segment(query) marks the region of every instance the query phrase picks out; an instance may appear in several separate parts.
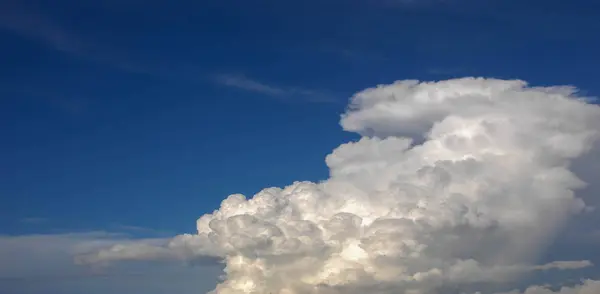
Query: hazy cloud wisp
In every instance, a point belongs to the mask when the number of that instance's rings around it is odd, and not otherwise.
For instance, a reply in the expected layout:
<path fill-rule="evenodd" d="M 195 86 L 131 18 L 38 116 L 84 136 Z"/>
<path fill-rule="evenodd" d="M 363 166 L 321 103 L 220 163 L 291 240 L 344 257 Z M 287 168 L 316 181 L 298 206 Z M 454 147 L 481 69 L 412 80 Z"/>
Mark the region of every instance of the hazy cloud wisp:
<path fill-rule="evenodd" d="M 287 88 L 266 84 L 249 78 L 243 75 L 229 74 L 217 74 L 212 76 L 213 80 L 218 84 L 251 92 L 254 92 L 266 95 L 286 101 L 300 101 L 320 103 L 331 103 L 336 102 L 336 99 L 331 95 L 318 91 L 301 88 Z"/>

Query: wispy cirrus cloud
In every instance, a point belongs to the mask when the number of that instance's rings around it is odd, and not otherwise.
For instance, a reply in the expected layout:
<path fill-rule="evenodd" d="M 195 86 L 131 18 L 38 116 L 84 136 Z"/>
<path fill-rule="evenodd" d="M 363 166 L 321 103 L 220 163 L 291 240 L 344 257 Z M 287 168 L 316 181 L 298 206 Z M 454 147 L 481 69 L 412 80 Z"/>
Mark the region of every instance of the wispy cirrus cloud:
<path fill-rule="evenodd" d="M 57 22 L 43 14 L 29 8 L 18 5 L 13 2 L 0 3 L 0 30 L 7 31 L 40 44 L 56 51 L 84 60 L 105 65 L 126 72 L 142 74 L 156 75 L 156 72 L 143 65 L 134 63 L 121 52 L 110 46 L 87 37 L 84 37 L 74 33 Z"/>
<path fill-rule="evenodd" d="M 256 92 L 260 93 L 274 96 L 278 96 L 282 95 L 287 92 L 281 88 L 265 84 L 251 79 L 243 75 L 223 74 L 218 74 L 214 76 L 215 82 L 225 86 L 236 88 L 248 91 Z"/>
<path fill-rule="evenodd" d="M 0 29 L 6 30 L 30 39 L 42 42 L 56 50 L 67 53 L 79 55 L 84 55 L 86 45 L 78 38 L 73 37 L 62 28 L 41 15 L 22 9 L 13 3 L 9 2 L 0 4 Z"/>
<path fill-rule="evenodd" d="M 19 222 L 26 224 L 38 224 L 45 223 L 49 221 L 49 219 L 41 217 L 27 217 L 19 220 Z"/>
<path fill-rule="evenodd" d="M 194 263 L 160 262 L 148 263 L 141 266 L 130 266 L 126 264 L 113 265 L 109 270 L 101 267 L 91 267 L 78 265 L 73 261 L 78 254 L 111 244 L 122 242 L 140 241 L 145 244 L 154 244 L 163 242 L 160 238 L 144 239 L 133 239 L 127 234 L 102 231 L 53 234 L 0 235 L 0 293 L 22 294 L 41 293 L 62 293 L 67 294 L 88 293 L 93 294 L 108 293 L 138 293 L 159 294 L 173 292 L 185 294 L 208 292 L 217 281 L 223 267 L 219 265 L 204 263 Z"/>
<path fill-rule="evenodd" d="M 446 4 L 450 2 L 456 2 L 453 0 L 380 0 L 376 2 L 382 5 L 393 7 L 410 8 L 426 8 L 431 6 L 436 5 Z"/>
<path fill-rule="evenodd" d="M 546 264 L 533 267 L 534 270 L 542 270 L 542 271 L 555 269 L 562 270 L 567 270 L 580 269 L 594 266 L 594 265 L 591 261 L 587 260 L 580 260 L 578 261 L 554 261 Z"/>
<path fill-rule="evenodd" d="M 269 84 L 252 79 L 244 75 L 238 74 L 216 74 L 212 76 L 214 82 L 220 85 L 246 91 L 253 92 L 269 96 L 280 100 L 292 102 L 293 101 L 300 101 L 318 103 L 334 103 L 338 100 L 332 95 L 323 91 L 314 90 L 296 87 L 286 87 Z"/>
<path fill-rule="evenodd" d="M 111 46 L 88 37 L 83 37 L 72 32 L 55 21 L 44 15 L 17 5 L 11 5 L 4 3 L 0 3 L 0 29 L 14 34 L 38 43 L 51 49 L 86 61 L 110 67 L 128 73 L 147 75 L 163 79 L 182 81 L 193 84 L 207 81 L 196 74 L 190 74 L 188 69 L 176 66 L 179 70 L 164 70 L 163 66 L 145 62 L 133 62 L 126 54 Z M 301 87 L 286 87 L 269 84 L 255 80 L 244 75 L 227 73 L 225 74 L 208 74 L 210 81 L 223 86 L 261 94 L 280 100 L 290 102 L 334 103 L 338 100 L 330 93 L 320 90 L 314 90 Z"/>
<path fill-rule="evenodd" d="M 464 68 L 452 67 L 433 67 L 425 70 L 426 73 L 431 75 L 442 76 L 457 76 L 466 74 L 472 71 L 469 70 Z"/>
<path fill-rule="evenodd" d="M 323 53 L 340 58 L 346 61 L 354 62 L 375 63 L 389 61 L 390 57 L 383 53 L 373 49 L 360 48 L 350 45 L 339 44 L 333 43 L 323 43 L 309 49 L 315 50 L 318 52 Z"/>
<path fill-rule="evenodd" d="M 148 236 L 152 236 L 156 237 L 172 235 L 173 233 L 172 231 L 168 231 L 151 228 L 133 225 L 114 223 L 109 227 L 115 230 L 120 232 L 124 232 L 138 236 L 141 235 Z"/>

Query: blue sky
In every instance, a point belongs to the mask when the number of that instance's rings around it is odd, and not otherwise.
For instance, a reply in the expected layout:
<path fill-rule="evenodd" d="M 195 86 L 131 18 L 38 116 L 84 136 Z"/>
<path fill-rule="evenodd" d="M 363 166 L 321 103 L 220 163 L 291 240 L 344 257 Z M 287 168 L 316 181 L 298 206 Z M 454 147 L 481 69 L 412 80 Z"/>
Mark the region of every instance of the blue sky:
<path fill-rule="evenodd" d="M 55 234 L 96 231 L 116 231 L 152 237 L 194 231 L 196 217 L 217 208 L 222 199 L 232 193 L 254 194 L 264 187 L 283 186 L 297 180 L 321 180 L 329 175 L 323 158 L 339 144 L 356 137 L 343 132 L 338 122 L 349 97 L 360 89 L 401 79 L 435 80 L 466 76 L 483 76 L 523 79 L 537 85 L 571 84 L 591 95 L 600 95 L 597 79 L 600 47 L 600 4 L 592 0 L 517 0 L 441 0 L 219 1 L 84 1 L 66 0 L 44 1 L 0 1 L 0 135 L 3 139 L 0 145 L 0 235 Z"/>

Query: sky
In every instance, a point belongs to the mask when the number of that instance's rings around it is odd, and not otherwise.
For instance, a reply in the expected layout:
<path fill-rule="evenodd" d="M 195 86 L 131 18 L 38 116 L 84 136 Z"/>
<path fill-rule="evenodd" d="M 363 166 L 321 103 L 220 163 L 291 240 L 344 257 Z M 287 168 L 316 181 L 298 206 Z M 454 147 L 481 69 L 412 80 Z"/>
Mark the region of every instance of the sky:
<path fill-rule="evenodd" d="M 213 212 L 230 193 L 253 195 L 267 187 L 284 187 L 296 181 L 321 181 L 331 176 L 324 158 L 339 145 L 361 137 L 339 123 L 351 97 L 364 89 L 401 80 L 433 81 L 472 76 L 524 80 L 535 86 L 570 85 L 579 89 L 579 96 L 600 96 L 597 74 L 600 48 L 600 3 L 590 0 L 488 0 L 456 0 L 200 1 L 90 1 L 58 0 L 52 1 L 0 0 L 0 137 L 0 243 L 0 264 L 0 292 L 15 293 L 168 293 L 205 293 L 215 287 L 223 266 L 210 262 L 192 266 L 158 262 L 119 265 L 110 269 L 83 268 L 72 263 L 72 252 L 138 240 L 160 242 L 175 235 L 195 232 L 198 216 Z M 599 213 L 591 212 L 587 216 L 564 224 L 562 232 L 566 237 L 550 244 L 543 263 L 559 260 L 599 260 L 594 250 L 600 243 L 600 228 L 593 227 Z M 575 165 L 584 181 L 592 181 L 600 166 L 586 159 Z M 600 204 L 594 196 L 600 189 L 592 184 L 581 193 L 588 202 Z M 571 279 L 599 276 L 594 265 L 577 272 Z"/>

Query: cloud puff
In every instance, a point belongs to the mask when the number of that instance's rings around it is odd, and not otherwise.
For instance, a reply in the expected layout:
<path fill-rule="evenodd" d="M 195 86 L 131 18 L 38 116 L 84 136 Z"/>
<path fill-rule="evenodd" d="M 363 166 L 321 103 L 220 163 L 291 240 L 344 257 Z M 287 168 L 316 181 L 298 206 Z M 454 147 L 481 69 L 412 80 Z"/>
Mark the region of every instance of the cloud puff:
<path fill-rule="evenodd" d="M 169 254 L 177 258 L 218 257 L 225 261 L 225 278 L 213 292 L 218 294 L 263 293 L 297 294 L 306 293 L 436 293 L 447 287 L 509 281 L 523 274 L 536 270 L 577 268 L 589 266 L 588 262 L 557 262 L 539 266 L 535 265 L 547 241 L 553 238 L 571 215 L 585 210 L 586 204 L 574 192 L 586 185 L 569 169 L 571 160 L 586 155 L 600 135 L 600 108 L 576 97 L 576 89 L 569 87 L 529 87 L 524 81 L 475 78 L 465 78 L 436 82 L 402 81 L 365 90 L 354 95 L 340 123 L 345 130 L 362 134 L 361 140 L 341 145 L 325 158 L 331 177 L 321 183 L 297 182 L 283 188 L 267 188 L 250 198 L 237 194 L 225 199 L 218 210 L 200 217 L 197 222 L 197 234 L 178 235 L 162 246 L 119 245 L 82 256 L 81 260 L 92 263 L 125 259 L 159 259 Z"/>

